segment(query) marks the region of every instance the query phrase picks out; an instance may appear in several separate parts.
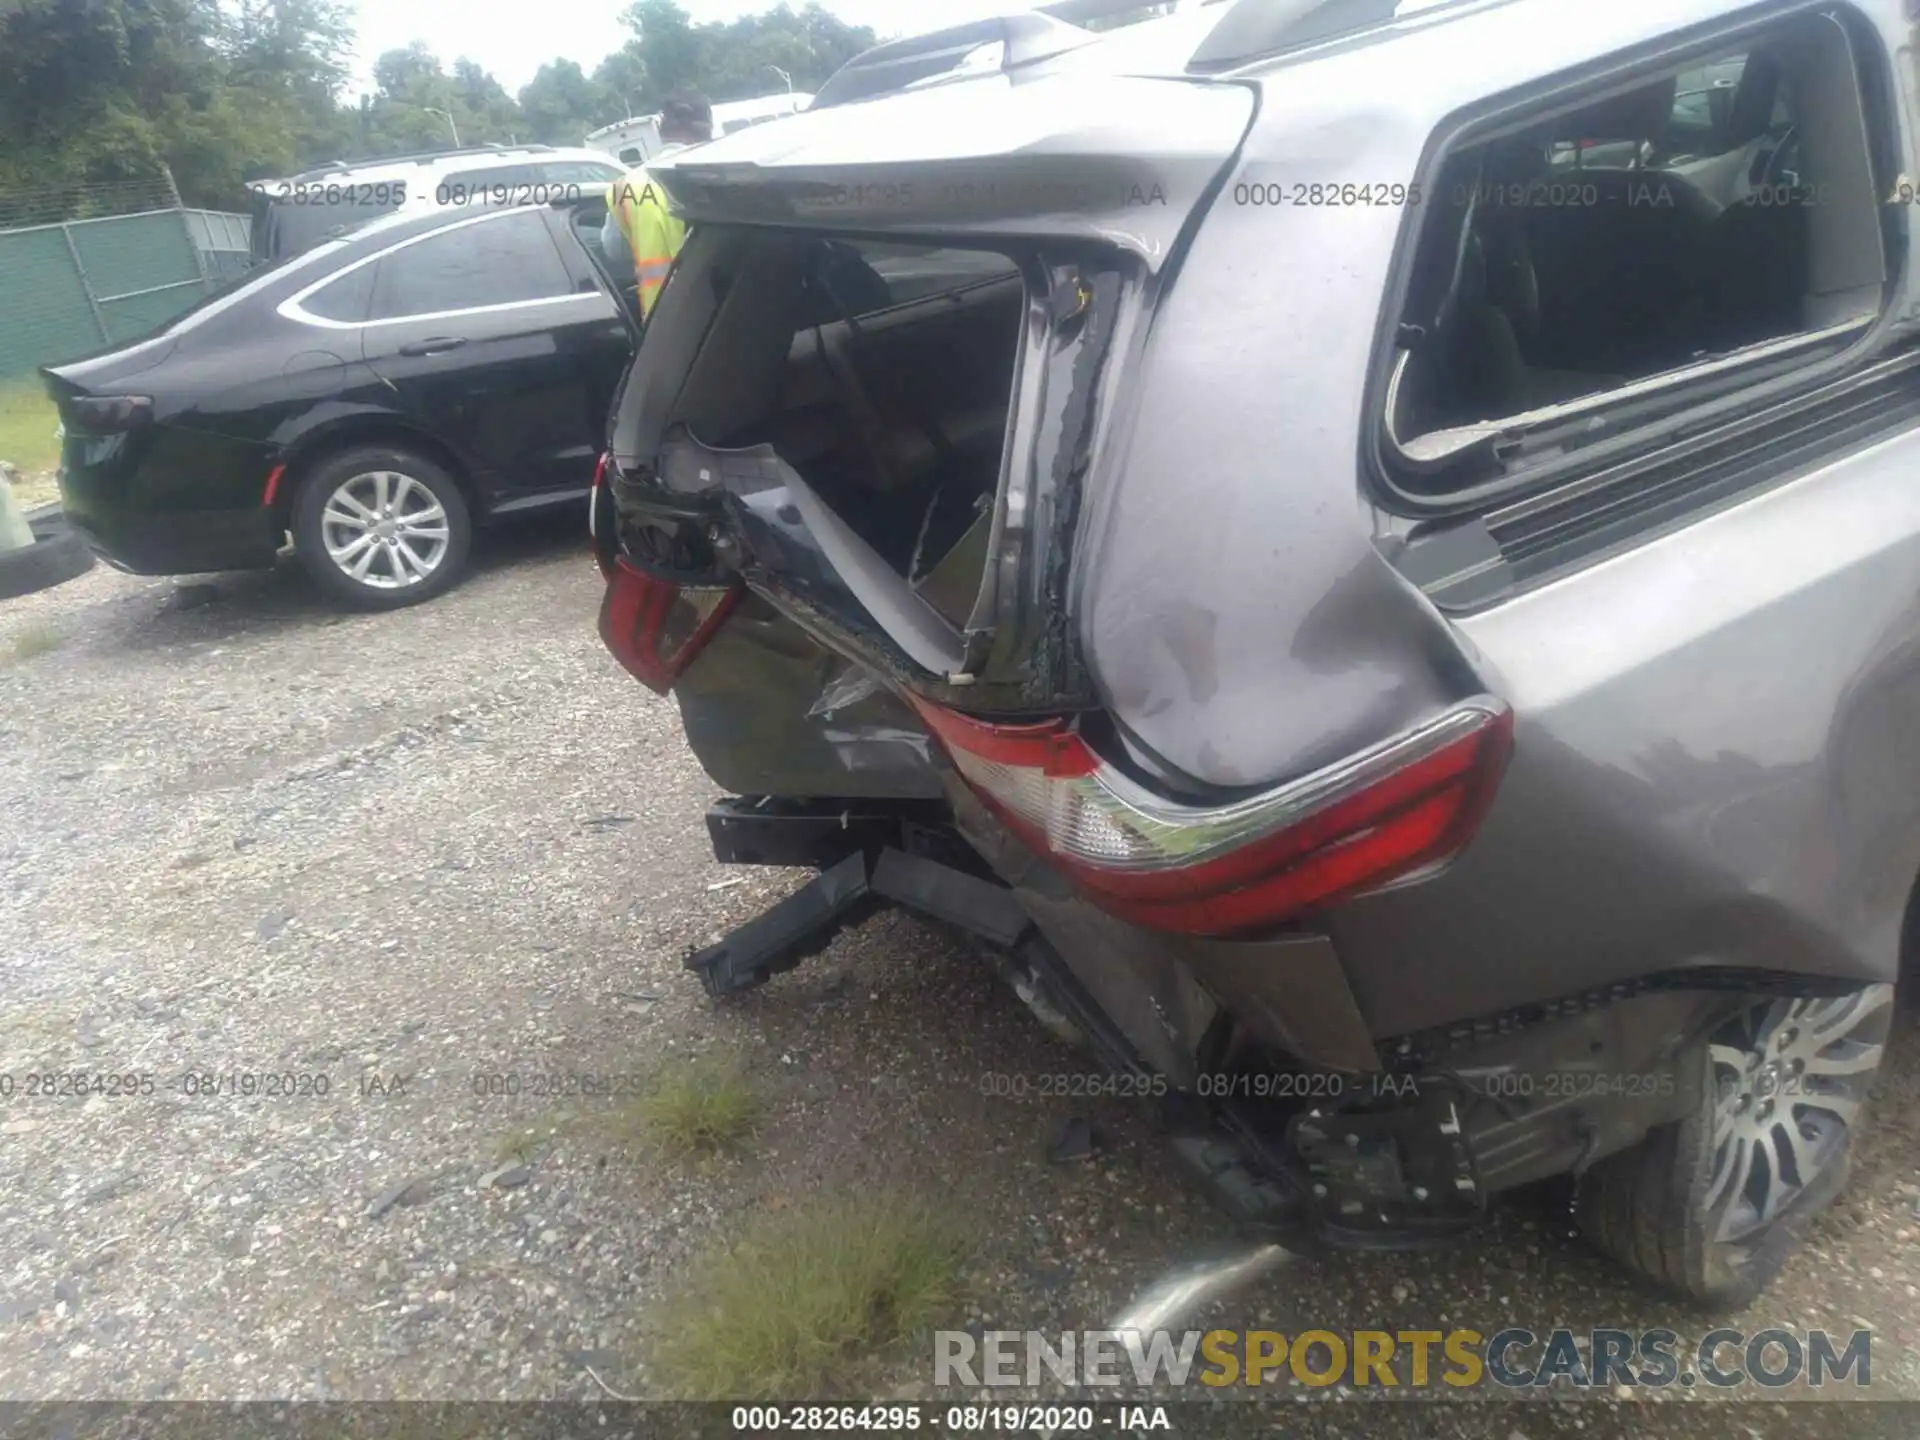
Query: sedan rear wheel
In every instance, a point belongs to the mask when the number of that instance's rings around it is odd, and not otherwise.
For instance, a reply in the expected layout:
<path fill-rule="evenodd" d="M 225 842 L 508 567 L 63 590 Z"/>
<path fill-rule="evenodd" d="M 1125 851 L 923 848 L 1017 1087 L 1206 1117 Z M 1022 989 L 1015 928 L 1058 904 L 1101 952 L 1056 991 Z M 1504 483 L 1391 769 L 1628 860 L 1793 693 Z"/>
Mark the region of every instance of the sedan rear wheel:
<path fill-rule="evenodd" d="M 368 447 L 343 453 L 319 465 L 302 488 L 294 517 L 294 545 L 301 561 L 323 587 L 353 604 L 373 608 L 390 608 L 425 600 L 449 588 L 463 568 L 470 540 L 470 523 L 464 499 L 449 475 L 424 456 L 398 450 Z"/>
<path fill-rule="evenodd" d="M 1893 986 L 1872 985 L 1835 997 L 1774 1000 L 1747 1009 L 1717 1030 L 1707 1046 L 1700 1103 L 1692 1116 L 1652 1132 L 1641 1144 L 1597 1163 L 1582 1182 L 1577 1209 L 1582 1228 L 1599 1247 L 1663 1289 L 1680 1292 L 1713 1308 L 1734 1308 L 1750 1302 L 1771 1282 L 1814 1218 L 1841 1191 L 1871 1086 L 1883 1059 L 1893 1011 Z"/>

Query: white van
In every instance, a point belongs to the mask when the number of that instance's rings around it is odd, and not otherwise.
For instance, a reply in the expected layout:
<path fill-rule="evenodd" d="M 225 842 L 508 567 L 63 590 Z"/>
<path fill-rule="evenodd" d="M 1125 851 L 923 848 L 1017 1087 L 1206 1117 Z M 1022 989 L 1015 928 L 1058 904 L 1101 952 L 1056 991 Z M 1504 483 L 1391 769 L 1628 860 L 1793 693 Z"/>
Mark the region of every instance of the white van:
<path fill-rule="evenodd" d="M 659 152 L 663 144 L 659 132 L 660 115 L 654 114 L 628 119 L 598 128 L 587 135 L 584 142 L 586 147 L 613 156 L 628 168 L 640 165 Z"/>
<path fill-rule="evenodd" d="M 778 94 L 744 101 L 717 104 L 712 107 L 714 138 L 734 133 L 739 130 L 796 114 L 806 109 L 813 99 L 812 93 L 783 92 Z"/>
<path fill-rule="evenodd" d="M 357 163 L 335 162 L 288 178 L 249 182 L 253 200 L 252 253 L 257 261 L 271 261 L 299 253 L 383 215 L 485 204 L 539 203 L 575 199 L 622 176 L 625 168 L 602 151 L 581 148 L 530 145 L 473 147 Z"/>
<path fill-rule="evenodd" d="M 585 146 L 614 156 L 629 168 L 643 164 L 662 149 L 659 125 L 662 117 L 657 113 L 625 120 L 595 129 L 585 137 Z M 774 95 L 712 106 L 714 138 L 801 112 L 812 102 L 812 94 L 783 92 Z"/>

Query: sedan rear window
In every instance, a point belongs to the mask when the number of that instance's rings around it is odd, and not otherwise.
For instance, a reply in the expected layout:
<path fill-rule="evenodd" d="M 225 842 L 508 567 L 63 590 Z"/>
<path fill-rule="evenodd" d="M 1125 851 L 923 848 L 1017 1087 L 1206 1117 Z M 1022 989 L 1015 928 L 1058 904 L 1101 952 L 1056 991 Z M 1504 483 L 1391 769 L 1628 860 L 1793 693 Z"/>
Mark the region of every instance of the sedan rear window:
<path fill-rule="evenodd" d="M 376 266 L 369 264 L 359 264 L 335 281 L 324 286 L 301 301 L 302 309 L 319 318 L 349 324 L 359 324 L 368 318 Z"/>

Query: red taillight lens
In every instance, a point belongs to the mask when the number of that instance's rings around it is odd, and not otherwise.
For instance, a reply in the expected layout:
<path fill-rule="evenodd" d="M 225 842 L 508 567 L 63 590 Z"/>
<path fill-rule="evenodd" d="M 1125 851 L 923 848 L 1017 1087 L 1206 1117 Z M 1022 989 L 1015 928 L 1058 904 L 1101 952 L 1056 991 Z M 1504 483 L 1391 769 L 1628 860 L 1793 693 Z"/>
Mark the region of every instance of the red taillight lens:
<path fill-rule="evenodd" d="M 685 584 L 673 578 L 644 571 L 622 556 L 612 566 L 599 620 L 600 637 L 614 656 L 633 675 L 656 693 L 666 694 L 724 620 L 739 597 L 739 585 Z"/>
<path fill-rule="evenodd" d="M 1029 841 L 1053 857 L 1103 909 L 1156 929 L 1220 936 L 1256 929 L 1446 860 L 1466 845 L 1491 800 L 1511 748 L 1512 714 L 1495 700 L 1476 700 L 1391 743 L 1252 799 L 1221 807 L 1180 806 L 1155 795 L 1102 761 L 1063 721 L 1014 726 L 992 726 L 919 701 L 915 703 L 971 788 Z"/>

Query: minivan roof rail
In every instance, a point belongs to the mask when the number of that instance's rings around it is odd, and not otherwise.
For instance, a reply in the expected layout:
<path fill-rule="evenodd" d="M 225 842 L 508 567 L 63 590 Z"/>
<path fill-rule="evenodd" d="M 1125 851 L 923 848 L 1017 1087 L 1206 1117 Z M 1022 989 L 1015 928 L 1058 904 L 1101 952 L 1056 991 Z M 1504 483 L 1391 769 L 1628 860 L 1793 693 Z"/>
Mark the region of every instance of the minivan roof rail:
<path fill-rule="evenodd" d="M 492 155 L 510 153 L 544 153 L 555 149 L 549 144 L 533 143 L 509 145 L 490 142 L 476 145 L 391 156 L 374 157 L 350 161 L 338 160 L 330 161 L 302 172 L 292 179 L 303 180 L 344 170 L 378 166 L 410 164 L 426 165 L 440 160 L 472 155 Z"/>
<path fill-rule="evenodd" d="M 1385 27 L 1398 19 L 1421 20 L 1433 14 L 1462 8 L 1475 0 L 1430 0 L 1409 6 L 1405 0 L 1237 0 L 1189 58 L 1187 71 L 1203 73 L 1227 70 L 1270 56 Z"/>
<path fill-rule="evenodd" d="M 1104 33 L 1084 29 L 1086 22 L 1136 13 L 1163 10 L 1181 11 L 1230 3 L 1226 0 L 1048 0 L 1029 8 L 881 44 L 849 60 L 822 85 L 808 109 L 815 109 L 873 98 L 956 69 L 974 51 L 999 42 L 1004 47 L 1001 69 L 1003 74 L 1103 39 Z"/>

